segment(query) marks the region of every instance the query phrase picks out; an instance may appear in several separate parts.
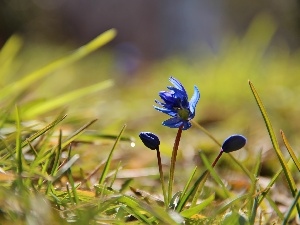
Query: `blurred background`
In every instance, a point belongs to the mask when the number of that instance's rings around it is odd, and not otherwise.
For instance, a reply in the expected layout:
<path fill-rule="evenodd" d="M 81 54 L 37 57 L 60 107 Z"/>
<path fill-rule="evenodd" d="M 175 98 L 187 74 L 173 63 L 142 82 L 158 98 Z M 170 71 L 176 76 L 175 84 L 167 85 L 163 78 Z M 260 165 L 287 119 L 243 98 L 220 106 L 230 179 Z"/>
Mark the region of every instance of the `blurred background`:
<path fill-rule="evenodd" d="M 287 1 L 210 0 L 192 1 L 141 1 L 135 0 L 129 1 L 55 0 L 0 0 L 0 47 L 13 37 L 17 37 L 20 50 L 14 61 L 14 67 L 6 71 L 6 80 L 0 81 L 2 87 L 16 79 L 65 55 L 89 41 L 110 28 L 115 28 L 118 33 L 116 38 L 108 45 L 84 59 L 51 74 L 32 89 L 25 100 L 45 100 L 62 93 L 110 78 L 115 81 L 115 85 L 107 91 L 70 103 L 67 111 L 74 120 L 99 118 L 96 128 L 107 134 L 117 134 L 123 125 L 127 124 L 126 134 L 137 139 L 139 131 L 152 131 L 162 137 L 162 153 L 169 157 L 177 130 L 161 127 L 161 122 L 168 117 L 153 110 L 154 99 L 158 99 L 158 92 L 170 85 L 168 78 L 172 75 L 181 81 L 191 97 L 194 84 L 199 87 L 202 96 L 197 107 L 195 120 L 208 129 L 220 142 L 233 133 L 239 133 L 247 136 L 248 140 L 246 151 L 235 153 L 239 160 L 251 163 L 253 153 L 262 151 L 265 163 L 276 158 L 263 121 L 248 84 L 248 80 L 252 81 L 260 94 L 270 115 L 275 130 L 279 136 L 279 128 L 284 130 L 292 146 L 299 146 L 300 114 L 299 96 L 300 92 L 299 76 L 300 72 L 300 2 L 295 0 Z M 215 155 L 218 150 L 214 143 L 196 127 L 184 132 L 181 146 L 185 149 L 179 155 L 188 166 L 193 159 L 197 151 L 201 149 Z M 146 150 L 138 139 L 135 148 L 130 148 L 128 142 L 121 146 L 124 151 L 117 151 L 127 168 L 138 168 L 154 162 L 155 154 L 145 154 Z M 276 171 L 276 165 L 267 163 L 263 172 L 267 174 Z M 95 160 L 101 159 L 97 152 Z"/>

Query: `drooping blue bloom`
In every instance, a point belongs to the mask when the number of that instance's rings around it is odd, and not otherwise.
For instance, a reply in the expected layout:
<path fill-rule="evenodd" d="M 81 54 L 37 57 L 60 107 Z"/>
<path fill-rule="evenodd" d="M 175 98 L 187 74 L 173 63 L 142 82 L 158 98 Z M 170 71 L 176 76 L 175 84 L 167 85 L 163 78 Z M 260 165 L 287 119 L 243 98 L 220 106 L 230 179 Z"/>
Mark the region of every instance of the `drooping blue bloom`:
<path fill-rule="evenodd" d="M 222 148 L 223 152 L 227 153 L 238 150 L 245 146 L 247 140 L 244 136 L 235 134 L 227 138 L 223 143 Z"/>
<path fill-rule="evenodd" d="M 189 102 L 188 100 L 188 96 L 186 91 L 182 84 L 176 79 L 172 77 L 168 78 L 173 85 L 174 86 L 168 86 L 169 91 L 159 91 L 159 95 L 163 102 L 156 100 L 154 101 L 162 107 L 153 106 L 155 109 L 168 115 L 173 118 L 164 121 L 161 125 L 167 126 L 171 128 L 178 128 L 183 124 L 183 130 L 188 130 L 191 126 L 190 120 L 194 118 L 196 105 L 200 98 L 200 93 L 197 87 L 194 85 L 194 93 Z"/>
<path fill-rule="evenodd" d="M 139 135 L 140 138 L 146 147 L 150 148 L 152 150 L 158 149 L 160 144 L 160 141 L 158 137 L 154 134 L 150 132 L 141 132 Z"/>

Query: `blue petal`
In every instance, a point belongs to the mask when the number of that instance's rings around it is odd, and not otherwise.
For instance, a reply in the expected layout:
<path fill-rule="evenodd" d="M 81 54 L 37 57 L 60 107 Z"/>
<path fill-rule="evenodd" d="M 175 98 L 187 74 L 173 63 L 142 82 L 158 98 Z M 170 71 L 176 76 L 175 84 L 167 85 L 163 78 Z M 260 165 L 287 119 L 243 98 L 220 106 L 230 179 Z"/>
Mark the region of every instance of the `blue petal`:
<path fill-rule="evenodd" d="M 176 117 L 177 115 L 177 111 L 175 111 L 171 109 L 164 108 L 160 108 L 156 106 L 154 106 L 155 109 L 168 115 L 172 117 Z"/>
<path fill-rule="evenodd" d="M 165 120 L 162 124 L 162 125 L 167 126 L 171 128 L 177 128 L 181 126 L 183 122 L 181 118 L 177 117 L 173 118 L 171 118 L 167 120 Z"/>
<path fill-rule="evenodd" d="M 176 79 L 174 77 L 170 77 L 169 80 L 174 86 L 175 87 L 180 90 L 186 93 L 186 92 L 182 84 L 180 83 L 182 82 L 180 82 Z"/>
<path fill-rule="evenodd" d="M 167 126 L 171 128 L 179 128 L 182 124 L 183 126 L 183 128 L 181 129 L 185 130 L 189 129 L 191 127 L 191 123 L 188 121 L 180 119 L 182 118 L 176 117 L 175 118 L 171 118 L 163 122 L 162 125 Z"/>
<path fill-rule="evenodd" d="M 183 129 L 184 130 L 190 129 L 189 128 L 193 125 L 188 121 L 184 121 L 183 124 L 184 124 Z"/>
<path fill-rule="evenodd" d="M 200 98 L 200 93 L 197 87 L 198 86 L 194 86 L 194 93 L 189 103 L 189 107 L 190 111 L 192 114 L 191 119 L 194 118 L 195 113 L 195 109 L 198 102 Z"/>
<path fill-rule="evenodd" d="M 176 97 L 181 98 L 179 99 L 184 99 L 186 98 L 187 100 L 188 96 L 186 92 L 176 88 L 177 87 L 168 86 L 170 87 L 166 87 L 173 92 L 173 96 Z"/>

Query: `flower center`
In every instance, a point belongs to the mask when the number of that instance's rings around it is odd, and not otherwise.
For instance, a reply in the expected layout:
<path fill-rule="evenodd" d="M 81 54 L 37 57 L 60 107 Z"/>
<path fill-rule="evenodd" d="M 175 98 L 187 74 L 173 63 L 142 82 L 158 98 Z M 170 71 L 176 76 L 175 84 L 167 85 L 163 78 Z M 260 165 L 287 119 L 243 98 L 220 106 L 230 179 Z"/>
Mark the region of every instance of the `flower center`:
<path fill-rule="evenodd" d="M 177 111 L 180 118 L 184 120 L 188 120 L 189 118 L 189 110 L 188 109 L 180 108 L 181 109 L 177 109 L 179 110 Z"/>

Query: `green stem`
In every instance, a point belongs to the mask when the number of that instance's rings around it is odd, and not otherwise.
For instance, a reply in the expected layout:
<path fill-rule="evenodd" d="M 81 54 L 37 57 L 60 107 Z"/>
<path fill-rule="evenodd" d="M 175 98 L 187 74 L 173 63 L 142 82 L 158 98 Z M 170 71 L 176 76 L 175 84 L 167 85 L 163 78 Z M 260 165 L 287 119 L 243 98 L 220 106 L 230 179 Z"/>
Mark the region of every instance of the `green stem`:
<path fill-rule="evenodd" d="M 177 153 L 181 136 L 183 128 L 183 125 L 181 125 L 178 130 L 174 144 L 172 153 L 170 169 L 169 181 L 168 188 L 168 204 L 169 204 L 172 197 L 172 192 L 174 180 L 174 176 L 175 168 Z"/>
<path fill-rule="evenodd" d="M 165 205 L 167 209 L 167 205 L 166 201 L 168 200 L 167 197 L 165 185 L 164 180 L 164 176 L 162 168 L 161 158 L 160 154 L 159 147 L 155 150 L 158 150 L 156 151 L 157 153 L 158 165 L 159 169 L 160 177 L 162 188 L 164 199 Z"/>

